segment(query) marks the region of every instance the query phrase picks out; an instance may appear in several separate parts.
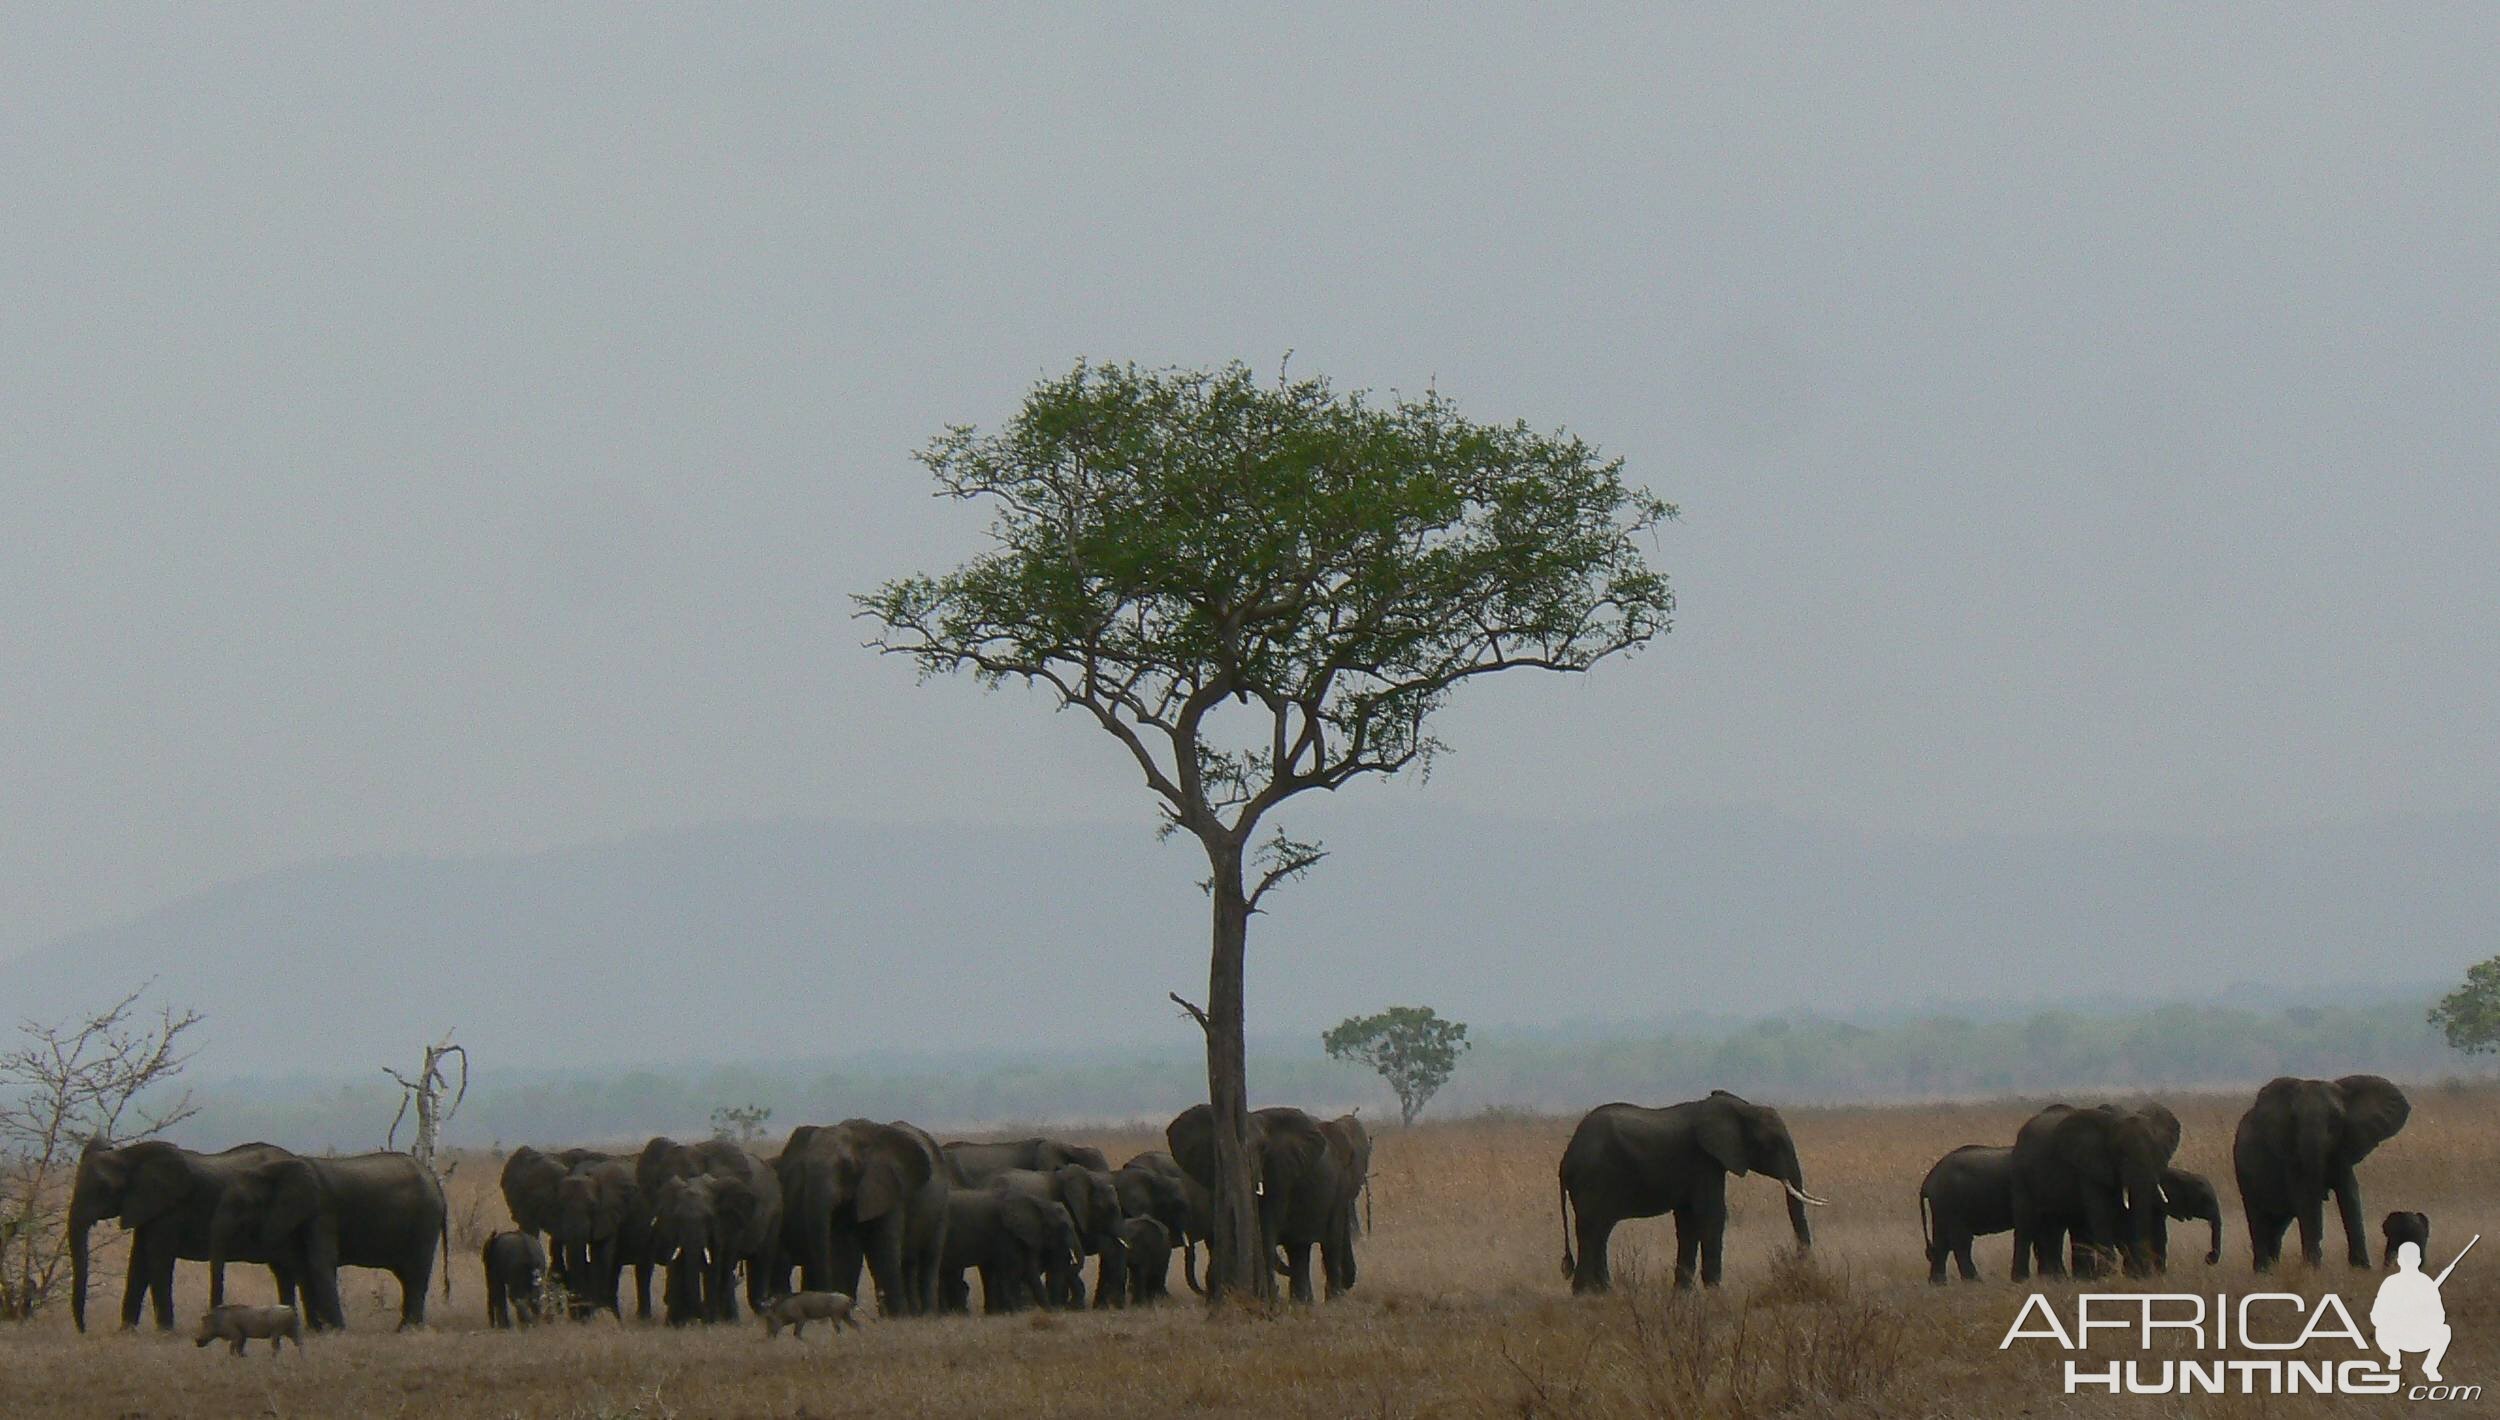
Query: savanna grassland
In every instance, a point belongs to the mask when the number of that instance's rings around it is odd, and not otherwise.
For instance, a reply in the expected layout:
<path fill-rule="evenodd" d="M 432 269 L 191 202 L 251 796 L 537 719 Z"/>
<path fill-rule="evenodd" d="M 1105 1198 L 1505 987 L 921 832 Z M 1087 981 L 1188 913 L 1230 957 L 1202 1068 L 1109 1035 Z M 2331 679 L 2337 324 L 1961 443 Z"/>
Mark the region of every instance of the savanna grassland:
<path fill-rule="evenodd" d="M 275 1360 L 193 1348 L 186 1336 L 74 1334 L 64 1307 L 0 1337 L 0 1412 L 13 1417 L 186 1416 L 778 1417 L 1230 1414 L 1352 1416 L 2187 1415 L 2266 1416 L 2489 1413 L 2500 1370 L 2500 1087 L 2414 1086 L 2411 1124 L 2362 1167 L 2369 1222 L 2397 1207 L 2431 1214 L 2437 1263 L 2477 1232 L 2488 1236 L 2444 1290 L 2456 1339 L 2444 1369 L 2448 1380 L 2487 1386 L 2481 1402 L 2445 1405 L 2394 1398 L 2064 1397 L 2059 1351 L 2044 1342 L 1997 1348 L 2024 1294 L 2004 1281 L 2009 1239 L 1981 1241 L 1982 1284 L 1927 1285 L 1914 1190 L 1929 1163 L 1952 1145 L 2008 1141 L 2032 1103 L 1786 1111 L 1812 1190 L 1828 1198 L 1811 1263 L 1793 1262 L 1777 1186 L 1734 1179 L 1726 1288 L 1680 1298 L 1662 1285 L 1672 1235 L 1655 1219 L 1617 1233 L 1615 1295 L 1575 1301 L 1561 1279 L 1555 1165 L 1573 1118 L 1496 1116 L 1382 1131 L 1374 1159 L 1375 1232 L 1363 1242 L 1359 1289 L 1343 1302 L 1262 1314 L 1180 1300 L 1157 1310 L 869 1325 L 865 1331 L 766 1343 L 758 1326 L 682 1330 L 607 1322 L 488 1332 L 476 1246 L 504 1217 L 491 1156 L 464 1156 L 452 1177 L 453 1295 L 435 1288 L 428 1331 L 393 1335 L 395 1284 L 375 1273 L 344 1273 L 352 1329 Z M 2167 1097 L 2187 1127 L 2178 1162 L 2223 1183 L 2229 1222 L 2223 1264 L 2208 1270 L 2179 1228 L 2167 1291 L 2337 1291 L 2364 1317 L 2378 1279 L 2349 1272 L 2330 1215 L 2328 1268 L 2314 1275 L 2296 1263 L 2256 1286 L 2228 1177 L 2229 1136 L 2246 1094 Z M 1162 1143 L 1154 1129 L 1073 1132 L 1118 1159 Z M 186 1265 L 178 1285 L 186 1329 L 206 1297 L 204 1269 Z M 112 1287 L 90 1310 L 114 1316 L 121 1258 L 105 1254 Z M 239 1300 L 268 1300 L 266 1274 L 240 1273 Z M 2134 1355 L 2103 1340 L 2095 1355 Z"/>

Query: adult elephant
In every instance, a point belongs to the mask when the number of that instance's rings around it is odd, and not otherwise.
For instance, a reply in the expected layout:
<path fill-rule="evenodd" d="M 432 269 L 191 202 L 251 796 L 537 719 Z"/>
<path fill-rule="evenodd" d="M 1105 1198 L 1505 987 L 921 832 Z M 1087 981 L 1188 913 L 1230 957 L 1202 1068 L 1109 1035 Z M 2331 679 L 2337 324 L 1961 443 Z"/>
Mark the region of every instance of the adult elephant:
<path fill-rule="evenodd" d="M 1122 1214 L 1116 1184 L 1109 1170 L 1094 1170 L 1078 1163 L 1067 1163 L 1047 1172 L 1021 1169 L 1009 1170 L 997 1175 L 991 1186 L 1058 1204 L 1066 1209 L 1078 1232 L 1080 1257 L 1099 1257 L 1118 1245 L 1118 1232 Z M 1046 1299 L 1055 1306 L 1083 1306 L 1087 1295 L 1080 1270 L 1055 1281 Z"/>
<path fill-rule="evenodd" d="M 2064 1251 L 2070 1238 L 2119 1251 L 2128 1276 L 2144 1276 L 2158 1269 L 2163 1212 L 2160 1181 L 2181 1139 L 2177 1116 L 2159 1103 L 2132 1106 L 2105 1104 L 2084 1110 L 2058 1103 L 2039 1111 L 2019 1129 L 2013 1148 L 2014 1280 L 2026 1280 L 2035 1261 L 2043 1276 L 2065 1275 Z"/>
<path fill-rule="evenodd" d="M 315 1330 L 346 1325 L 336 1276 L 341 1267 L 368 1267 L 390 1272 L 401 1285 L 400 1329 L 424 1324 L 427 1287 L 441 1251 L 445 1296 L 450 1292 L 446 1206 L 441 1187 L 426 1168 L 405 1152 L 379 1152 L 338 1158 L 307 1158 L 287 1153 L 243 1171 L 226 1187 L 211 1224 L 211 1256 L 218 1260 L 257 1255 L 275 1257 L 274 1265 L 300 1279 L 307 1320 Z"/>
<path fill-rule="evenodd" d="M 621 1272 L 631 1262 L 637 1273 L 638 1317 L 650 1318 L 650 1282 L 654 1265 L 648 1236 L 653 1202 L 642 1197 L 637 1181 L 637 1158 L 578 1148 L 547 1152 L 523 1145 L 506 1160 L 500 1185 L 515 1227 L 526 1234 L 547 1234 L 554 1273 L 583 1308 L 606 1308 L 621 1315 Z"/>
<path fill-rule="evenodd" d="M 785 1257 L 799 1267 L 805 1289 L 837 1291 L 856 1296 L 859 1271 L 865 1260 L 883 1317 L 927 1315 L 936 1312 L 938 1272 L 943 1253 L 949 1188 L 945 1164 L 937 1143 L 923 1130 L 901 1121 L 884 1124 L 854 1118 L 832 1126 L 806 1125 L 795 1130 L 773 1165 L 783 1188 Z"/>
<path fill-rule="evenodd" d="M 739 1146 L 722 1140 L 688 1146 L 661 1139 L 648 1144 L 637 1174 L 657 1181 L 651 1209 L 649 1253 L 666 1266 L 665 1311 L 668 1325 L 737 1321 L 736 1282 L 738 1264 L 746 1264 L 751 1304 L 762 1306 L 777 1266 L 783 1230 L 783 1196 L 777 1173 Z"/>
<path fill-rule="evenodd" d="M 1368 1144 L 1357 1139 L 1295 1107 L 1271 1107 L 1253 1111 L 1249 1118 L 1254 1179 L 1260 1191 L 1258 1205 L 1263 1252 L 1282 1250 L 1292 1298 L 1302 1303 L 1314 1300 L 1310 1252 L 1317 1247 L 1329 1299 L 1354 1286 L 1356 1271 L 1352 1226 L 1362 1181 L 1358 1171 L 1368 1156 Z M 1203 1103 L 1181 1113 L 1166 1128 L 1173 1158 L 1199 1187 L 1212 1193 L 1215 1168 L 1212 1109 Z"/>
<path fill-rule="evenodd" d="M 1198 1278 L 1193 1245 L 1212 1237 L 1211 1197 L 1207 1188 L 1188 1175 L 1168 1151 L 1146 1151 L 1133 1157 L 1113 1174 L 1123 1213 L 1129 1217 L 1151 1217 L 1164 1225 L 1171 1245 L 1181 1250 L 1185 1280 L 1193 1293 L 1204 1294 Z"/>
<path fill-rule="evenodd" d="M 2370 1266 L 2356 1167 L 2377 1147 L 2400 1131 L 2409 1116 L 2409 1101 L 2395 1084 L 2377 1075 L 2350 1075 L 2332 1081 L 2281 1077 L 2262 1087 L 2234 1133 L 2233 1162 L 2250 1236 L 2253 1267 L 2263 1272 L 2279 1258 L 2285 1228 L 2298 1222 L 2303 1256 L 2314 1267 L 2322 1262 L 2323 1206 L 2330 1193 L 2337 1202 L 2348 1247 L 2348 1262 L 2357 1269 Z"/>
<path fill-rule="evenodd" d="M 1063 1205 L 1030 1194 L 995 1185 L 950 1191 L 938 1282 L 940 1309 L 953 1312 L 969 1311 L 969 1285 L 964 1275 L 968 1268 L 979 1271 L 985 1314 L 1002 1314 L 1037 1304 L 1068 1287 L 1082 1263 L 1082 1246 L 1075 1223 Z"/>
<path fill-rule="evenodd" d="M 2164 1169 L 2160 1183 L 2163 1217 L 2168 1220 L 2205 1222 L 2209 1229 L 2209 1249 L 2204 1260 L 2208 1266 L 2219 1263 L 2222 1247 L 2222 1215 L 2217 1191 L 2211 1181 L 2202 1174 L 2173 1167 Z M 2166 1268 L 2168 1255 L 2168 1228 L 2166 1221 L 2158 1226 L 2155 1243 L 2157 1260 Z"/>
<path fill-rule="evenodd" d="M 1714 1287 L 1721 1282 L 1727 1176 L 1761 1173 L 1782 1183 L 1791 1225 L 1799 1249 L 1809 1248 L 1813 1237 L 1804 1207 L 1825 1202 L 1805 1191 L 1795 1145 L 1779 1112 L 1717 1089 L 1706 1098 L 1658 1108 L 1614 1102 L 1591 1111 L 1577 1126 L 1557 1169 L 1564 1220 L 1563 1268 L 1575 1293 L 1602 1292 L 1611 1286 L 1607 1245 L 1614 1226 L 1627 1219 L 1673 1214 L 1677 1237 L 1676 1287 L 1686 1290 L 1695 1282 Z"/>
<path fill-rule="evenodd" d="M 951 1186 L 961 1188 L 984 1187 L 1009 1170 L 1050 1172 L 1070 1163 L 1093 1170 L 1109 1170 L 1107 1158 L 1099 1149 L 1038 1137 L 995 1143 L 951 1141 L 940 1146 Z"/>
<path fill-rule="evenodd" d="M 210 1306 L 223 1304 L 224 1267 L 212 1259 L 211 1224 L 227 1185 L 248 1170 L 288 1154 L 268 1143 L 243 1144 L 215 1154 L 194 1152 L 160 1140 L 143 1140 L 116 1147 L 90 1138 L 82 1149 L 69 1203 L 66 1242 L 72 1265 L 72 1316 L 77 1329 L 84 1332 L 91 1263 L 89 1232 L 95 1224 L 114 1218 L 132 1235 L 121 1310 L 123 1328 L 135 1328 L 151 1297 L 158 1329 L 174 1328 L 173 1283 L 177 1260 L 210 1261 Z M 297 1283 L 291 1274 L 272 1266 L 282 1301 L 292 1303 Z M 274 1262 L 256 1250 L 239 1250 L 225 1260 L 240 1262 Z"/>

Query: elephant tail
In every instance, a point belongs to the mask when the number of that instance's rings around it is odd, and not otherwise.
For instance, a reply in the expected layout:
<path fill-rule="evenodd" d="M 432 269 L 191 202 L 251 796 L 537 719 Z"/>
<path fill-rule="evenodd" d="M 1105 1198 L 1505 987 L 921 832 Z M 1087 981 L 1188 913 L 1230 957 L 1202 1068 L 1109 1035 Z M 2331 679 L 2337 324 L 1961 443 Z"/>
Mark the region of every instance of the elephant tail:
<path fill-rule="evenodd" d="M 450 1260 L 449 1245 L 448 1209 L 447 1203 L 438 1236 L 441 1255 L 442 1273 L 442 1296 L 448 1301 L 452 1296 L 452 1268 Z"/>
<path fill-rule="evenodd" d="M 1576 1265 L 1571 1246 L 1571 1231 L 1570 1224 L 1571 1202 L 1566 1182 L 1558 1178 L 1558 1191 L 1563 1243 L 1561 1269 L 1566 1279 L 1576 1278 Z"/>
<path fill-rule="evenodd" d="M 1934 1251 L 1934 1233 L 1932 1225 L 1932 1210 L 1931 1199 L 1923 1188 L 1919 1195 L 1922 1229 L 1922 1240 L 1927 1254 L 1932 1258 Z"/>

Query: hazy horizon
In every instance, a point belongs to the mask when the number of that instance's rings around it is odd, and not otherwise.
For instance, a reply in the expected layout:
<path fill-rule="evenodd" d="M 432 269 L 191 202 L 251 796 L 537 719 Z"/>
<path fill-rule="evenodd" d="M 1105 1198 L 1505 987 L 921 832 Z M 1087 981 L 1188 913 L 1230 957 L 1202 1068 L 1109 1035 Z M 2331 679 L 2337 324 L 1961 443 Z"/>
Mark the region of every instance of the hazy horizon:
<path fill-rule="evenodd" d="M 1587 679 L 1508 675 L 1458 697 L 1434 779 L 1287 813 L 1295 830 L 1462 815 L 1568 825 L 1720 804 L 1883 843 L 2153 834 L 2206 843 L 2500 810 L 2500 107 L 2500 31 L 2485 12 L 1843 12 L 1807 7 L 1608 12 L 874 10 L 241 6 L 199 11 L 13 9 L 0 26 L 0 554 L 0 961 L 113 927 L 215 887 L 339 859 L 501 858 L 723 823 L 835 820 L 1147 833 L 1146 795 L 1107 738 L 1025 694 L 929 683 L 860 649 L 848 595 L 977 552 L 981 519 L 935 502 L 910 454 L 952 421 L 996 425 L 1030 384 L 1083 358 L 1292 368 L 1383 391 L 1435 384 L 1473 418 L 1569 426 L 1685 512 L 1654 550 L 1681 602 L 1672 635 Z M 2177 913 L 2210 914 L 2224 886 L 2179 882 Z M 1351 899 L 1361 844 L 1320 872 Z M 2341 971 L 2323 946 L 2288 971 Z"/>

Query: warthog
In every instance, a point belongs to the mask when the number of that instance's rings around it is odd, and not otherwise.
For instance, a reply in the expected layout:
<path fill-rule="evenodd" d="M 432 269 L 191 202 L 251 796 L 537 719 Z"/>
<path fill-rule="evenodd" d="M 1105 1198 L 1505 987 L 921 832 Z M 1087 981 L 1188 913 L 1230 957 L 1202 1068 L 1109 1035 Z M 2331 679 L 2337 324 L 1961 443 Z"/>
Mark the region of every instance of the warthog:
<path fill-rule="evenodd" d="M 845 1324 L 857 1330 L 862 1325 L 853 1314 L 854 1301 L 849 1295 L 833 1292 L 798 1292 L 773 1298 L 760 1311 L 768 1340 L 776 1336 L 784 1325 L 791 1327 L 795 1337 L 803 1338 L 805 1325 L 812 1320 L 828 1321 L 837 1332 Z"/>
<path fill-rule="evenodd" d="M 248 1340 L 264 1338 L 271 1341 L 273 1355 L 282 1350 L 285 1339 L 293 1339 L 300 1351 L 303 1345 L 300 1316 L 293 1306 L 260 1307 L 228 1304 L 214 1307 L 203 1315 L 195 1339 L 195 1346 L 203 1348 L 217 1340 L 229 1341 L 234 1355 L 246 1352 Z"/>

